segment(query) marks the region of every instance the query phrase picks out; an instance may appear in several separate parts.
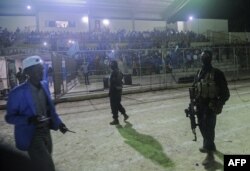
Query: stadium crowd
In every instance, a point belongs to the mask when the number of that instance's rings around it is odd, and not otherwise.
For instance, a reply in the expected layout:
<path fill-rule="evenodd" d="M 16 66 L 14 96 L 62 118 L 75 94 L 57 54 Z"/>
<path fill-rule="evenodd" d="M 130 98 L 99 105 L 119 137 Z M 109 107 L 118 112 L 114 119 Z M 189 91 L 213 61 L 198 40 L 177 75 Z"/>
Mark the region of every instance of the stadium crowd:
<path fill-rule="evenodd" d="M 58 47 L 62 49 L 67 47 L 69 40 L 73 41 L 78 42 L 82 49 L 86 49 L 90 48 L 85 45 L 88 44 L 96 44 L 95 49 L 98 50 L 103 50 L 114 49 L 114 44 L 124 44 L 119 48 L 134 49 L 142 49 L 160 47 L 164 44 L 166 48 L 169 42 L 176 42 L 182 47 L 189 47 L 190 42 L 201 42 L 208 41 L 205 36 L 201 34 L 197 34 L 191 31 L 187 32 L 179 32 L 173 29 L 167 29 L 163 31 L 156 30 L 150 31 L 132 31 L 120 30 L 116 32 L 112 32 L 108 30 L 97 32 L 96 31 L 90 32 L 59 32 L 25 31 L 21 31 L 18 27 L 15 32 L 11 32 L 6 29 L 1 28 L 0 31 L 1 44 L 5 47 L 12 46 L 14 41 L 32 45 L 37 44 L 43 44 L 43 42 L 51 43 L 55 39 L 58 43 Z"/>
<path fill-rule="evenodd" d="M 139 75 L 139 67 L 141 68 L 140 72 L 145 73 L 154 73 L 159 74 L 163 67 L 166 66 L 166 72 L 170 72 L 173 68 L 183 68 L 187 69 L 198 65 L 200 56 L 201 49 L 189 47 L 191 42 L 210 42 L 204 35 L 191 32 L 181 32 L 171 29 L 167 29 L 163 31 L 156 30 L 150 31 L 132 31 L 120 30 L 116 32 L 113 32 L 106 30 L 99 32 L 47 32 L 25 31 L 21 31 L 18 27 L 14 33 L 0 27 L 0 39 L 1 43 L 0 48 L 0 55 L 26 54 L 35 49 L 46 50 L 51 50 L 53 46 L 59 51 L 63 51 L 66 55 L 72 45 L 77 42 L 78 47 L 82 52 L 73 56 L 79 60 L 79 68 L 82 63 L 87 62 L 89 63 L 88 70 L 94 74 L 102 74 L 108 72 L 108 64 L 111 59 L 118 56 L 118 63 L 123 63 L 120 66 L 125 73 L 128 67 L 133 70 L 133 75 Z M 219 50 L 219 48 L 215 46 L 209 48 L 213 48 L 215 58 L 217 62 L 221 61 L 220 55 L 225 54 L 228 59 L 231 53 L 230 49 L 231 45 L 223 45 L 224 48 Z M 20 44 L 25 44 L 33 48 L 25 50 L 25 48 L 15 48 L 17 43 Z M 159 51 L 160 48 L 169 49 L 165 52 Z M 46 47 L 43 42 L 48 42 Z M 186 47 L 186 50 L 180 50 Z M 242 51 L 238 50 L 238 54 Z"/>

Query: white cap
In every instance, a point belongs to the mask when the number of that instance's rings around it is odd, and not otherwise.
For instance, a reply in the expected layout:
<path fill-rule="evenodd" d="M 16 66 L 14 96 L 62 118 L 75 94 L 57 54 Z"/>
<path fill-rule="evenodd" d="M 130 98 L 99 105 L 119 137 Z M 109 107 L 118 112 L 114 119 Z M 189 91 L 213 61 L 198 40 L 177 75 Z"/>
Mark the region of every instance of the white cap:
<path fill-rule="evenodd" d="M 31 66 L 39 64 L 43 64 L 43 60 L 38 56 L 29 56 L 31 57 L 27 57 L 27 58 L 23 60 L 22 65 L 23 63 L 23 69 L 25 69 Z"/>

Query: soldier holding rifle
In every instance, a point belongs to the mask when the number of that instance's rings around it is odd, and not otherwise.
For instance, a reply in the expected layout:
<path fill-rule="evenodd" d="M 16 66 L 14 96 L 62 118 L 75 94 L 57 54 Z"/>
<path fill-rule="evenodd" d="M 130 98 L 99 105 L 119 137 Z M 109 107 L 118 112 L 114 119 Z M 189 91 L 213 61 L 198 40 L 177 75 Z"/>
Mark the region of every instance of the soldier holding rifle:
<path fill-rule="evenodd" d="M 221 113 L 224 103 L 229 99 L 230 95 L 226 79 L 223 72 L 218 69 L 213 67 L 211 63 L 212 59 L 212 52 L 206 50 L 201 53 L 202 66 L 201 70 L 198 71 L 193 84 L 192 88 L 189 89 L 191 102 L 190 103 L 188 109 L 185 110 L 187 117 L 190 117 L 192 130 L 195 135 L 195 141 L 196 139 L 195 129 L 196 125 L 198 125 L 203 138 L 203 146 L 199 150 L 203 153 L 207 153 L 206 159 L 201 163 L 206 166 L 214 162 L 214 152 L 216 151 L 216 147 L 214 141 L 215 137 L 215 133 L 216 119 L 217 115 Z M 198 124 L 196 124 L 195 117 L 197 114 Z"/>

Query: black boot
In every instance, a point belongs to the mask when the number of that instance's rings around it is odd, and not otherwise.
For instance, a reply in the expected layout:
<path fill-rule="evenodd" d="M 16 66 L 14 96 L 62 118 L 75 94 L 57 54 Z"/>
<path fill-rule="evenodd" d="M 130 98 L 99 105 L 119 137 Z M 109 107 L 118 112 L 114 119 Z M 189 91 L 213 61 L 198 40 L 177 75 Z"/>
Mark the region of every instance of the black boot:
<path fill-rule="evenodd" d="M 202 153 L 207 153 L 208 151 L 206 148 L 202 147 L 198 149 L 200 150 L 199 151 Z"/>
<path fill-rule="evenodd" d="M 110 125 L 119 125 L 119 120 L 118 119 L 114 119 L 111 123 L 110 121 Z"/>
<path fill-rule="evenodd" d="M 130 117 L 126 114 L 123 114 L 124 118 L 124 122 L 125 121 Z"/>
<path fill-rule="evenodd" d="M 214 150 L 209 150 L 206 148 L 202 147 L 198 149 L 200 150 L 199 151 L 202 153 L 208 153 L 209 151 L 214 152 L 216 152 L 216 148 L 212 149 Z"/>
<path fill-rule="evenodd" d="M 214 159 L 214 155 L 212 151 L 208 151 L 207 154 L 206 158 L 203 160 L 202 165 L 206 166 L 212 164 L 215 160 Z"/>

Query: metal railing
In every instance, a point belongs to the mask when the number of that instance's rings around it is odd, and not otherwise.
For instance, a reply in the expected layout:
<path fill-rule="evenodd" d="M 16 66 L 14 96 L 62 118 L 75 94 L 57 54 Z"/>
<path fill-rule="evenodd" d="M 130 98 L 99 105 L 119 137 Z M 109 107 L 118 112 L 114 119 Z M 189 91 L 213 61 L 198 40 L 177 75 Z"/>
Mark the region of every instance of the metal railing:
<path fill-rule="evenodd" d="M 50 87 L 55 99 L 59 99 L 66 94 L 75 93 L 83 95 L 105 90 L 105 82 L 110 74 L 109 63 L 112 60 L 117 60 L 120 70 L 125 74 L 124 83 L 124 89 L 135 88 L 139 89 L 143 86 L 148 86 L 152 87 L 156 86 L 161 87 L 167 87 L 182 83 L 189 82 L 201 66 L 200 55 L 201 51 L 205 49 L 210 49 L 213 53 L 213 66 L 220 69 L 225 73 L 227 80 L 235 80 L 248 78 L 250 71 L 250 46 L 245 45 L 237 46 L 229 46 L 213 47 L 177 48 L 148 49 L 106 50 L 81 51 L 72 57 L 65 55 L 66 52 L 52 52 L 47 51 L 47 55 L 51 55 L 52 66 L 54 70 L 53 87 Z M 89 64 L 89 70 L 88 74 L 90 85 L 85 85 L 83 73 L 80 66 L 85 62 Z"/>

